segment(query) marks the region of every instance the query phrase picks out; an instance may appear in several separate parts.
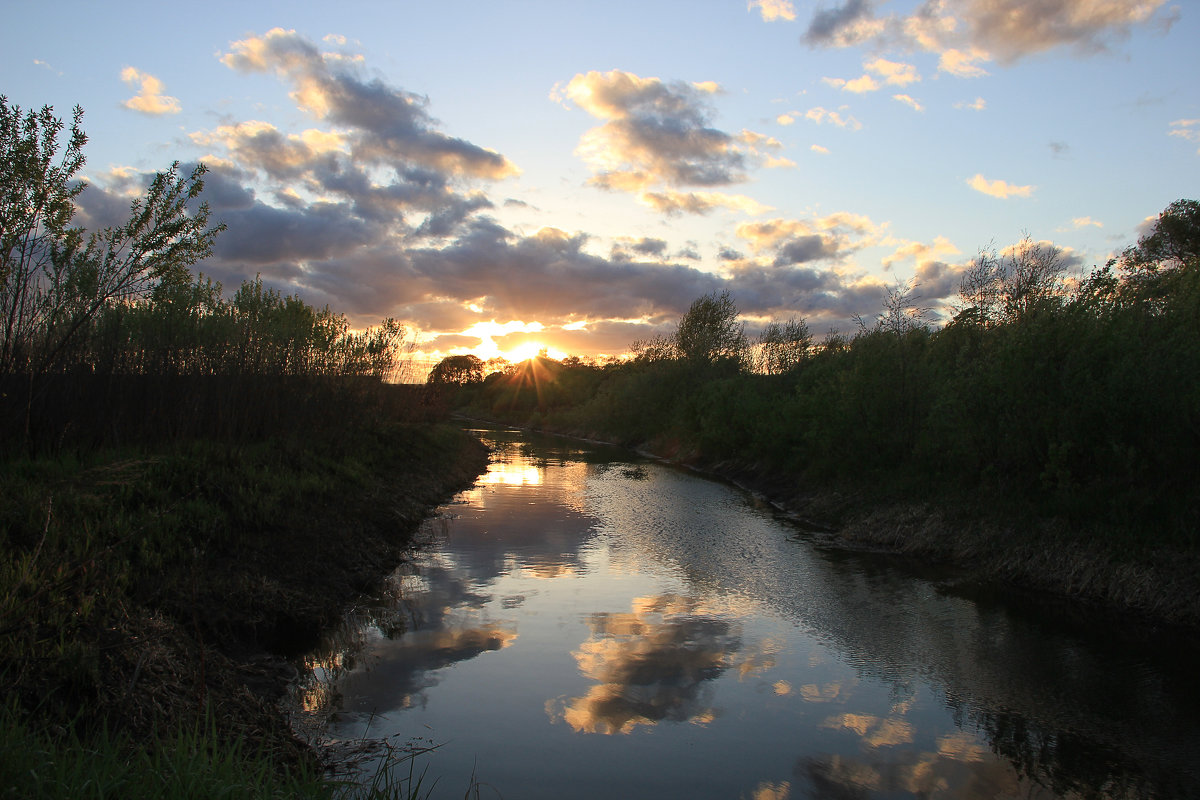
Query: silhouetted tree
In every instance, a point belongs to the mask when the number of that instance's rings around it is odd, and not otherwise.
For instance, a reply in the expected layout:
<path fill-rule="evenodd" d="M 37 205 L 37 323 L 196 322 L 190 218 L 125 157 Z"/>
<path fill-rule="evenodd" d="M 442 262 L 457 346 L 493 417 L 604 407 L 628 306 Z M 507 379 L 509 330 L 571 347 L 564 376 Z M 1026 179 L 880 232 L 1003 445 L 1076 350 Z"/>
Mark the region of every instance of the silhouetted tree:
<path fill-rule="evenodd" d="M 427 379 L 428 385 L 453 385 L 460 386 L 483 382 L 483 376 L 484 362 L 476 356 L 468 354 L 448 356 L 442 359 L 430 373 Z"/>
<path fill-rule="evenodd" d="M 158 281 L 172 273 L 186 274 L 191 265 L 210 254 L 215 237 L 225 226 L 208 227 L 209 206 L 193 203 L 203 190 L 204 165 L 197 166 L 187 178 L 178 174 L 178 162 L 154 177 L 144 198 L 133 202 L 128 222 L 91 233 L 70 226 L 76 199 L 85 187 L 73 179 L 85 161 L 81 150 L 87 139 L 81 128 L 82 110 L 76 107 L 66 148 L 56 163 L 63 123 L 48 106 L 24 114 L 0 95 L 0 314 L 0 374 L 18 372 L 39 374 L 53 368 L 81 332 L 109 302 L 144 298 Z"/>
<path fill-rule="evenodd" d="M 792 318 L 782 324 L 772 321 L 759 333 L 755 358 L 757 372 L 772 375 L 785 374 L 797 368 L 807 359 L 814 340 L 805 321 Z"/>
<path fill-rule="evenodd" d="M 743 325 L 738 319 L 738 311 L 727 290 L 719 294 L 713 293 L 701 297 L 694 301 L 679 321 L 674 336 L 674 345 L 680 356 L 693 364 L 708 364 L 721 359 L 743 360 L 747 356 L 748 344 Z"/>

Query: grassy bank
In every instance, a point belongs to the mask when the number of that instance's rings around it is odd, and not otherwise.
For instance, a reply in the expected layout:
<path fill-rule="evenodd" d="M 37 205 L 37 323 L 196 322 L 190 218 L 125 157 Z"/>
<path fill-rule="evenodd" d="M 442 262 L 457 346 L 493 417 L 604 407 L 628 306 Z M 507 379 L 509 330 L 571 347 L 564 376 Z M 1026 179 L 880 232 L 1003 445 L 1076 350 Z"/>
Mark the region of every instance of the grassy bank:
<path fill-rule="evenodd" d="M 377 423 L 339 430 L 337 436 L 281 436 L 253 443 L 195 442 L 6 462 L 0 468 L 6 490 L 0 502 L 3 559 L 0 565 L 0 674 L 6 686 L 5 738 L 0 746 L 0 791 L 26 786 L 53 774 L 68 782 L 115 780 L 125 787 L 156 776 L 87 777 L 73 758 L 91 763 L 97 750 L 123 754 L 153 773 L 174 774 L 155 759 L 182 759 L 209 764 L 194 775 L 214 788 L 184 796 L 257 796 L 266 772 L 310 781 L 316 773 L 314 758 L 296 741 L 275 704 L 291 674 L 284 657 L 310 647 L 322 627 L 339 618 L 344 606 L 398 563 L 409 534 L 431 506 L 472 480 L 487 462 L 482 445 L 452 427 Z M 236 791 L 221 790 L 222 782 L 239 773 L 250 783 Z M 90 796 L 137 796 L 124 790 Z M 262 796 L 292 796 L 288 790 Z"/>

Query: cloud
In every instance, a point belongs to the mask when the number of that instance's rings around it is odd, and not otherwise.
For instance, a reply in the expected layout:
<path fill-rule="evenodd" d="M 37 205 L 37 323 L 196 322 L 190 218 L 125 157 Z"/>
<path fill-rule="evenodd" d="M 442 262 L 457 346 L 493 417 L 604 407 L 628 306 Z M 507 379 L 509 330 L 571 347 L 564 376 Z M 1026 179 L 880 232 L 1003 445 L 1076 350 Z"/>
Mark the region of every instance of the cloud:
<path fill-rule="evenodd" d="M 873 73 L 882 78 L 887 85 L 905 86 L 921 80 L 920 76 L 917 72 L 915 66 L 906 63 L 889 61 L 883 58 L 878 58 L 863 65 L 868 72 Z"/>
<path fill-rule="evenodd" d="M 1181 138 L 1190 142 L 1200 144 L 1200 119 L 1179 119 L 1171 122 L 1168 135 Z"/>
<path fill-rule="evenodd" d="M 646 256 L 661 259 L 665 256 L 668 246 L 667 240 L 655 238 L 644 237 L 640 239 L 620 239 L 612 245 L 611 258 L 617 261 L 628 261 L 637 256 Z"/>
<path fill-rule="evenodd" d="M 796 18 L 795 8 L 790 0 L 749 0 L 747 4 L 747 10 L 758 9 L 764 21 L 770 22 L 781 20 L 792 21 Z"/>
<path fill-rule="evenodd" d="M 714 192 L 677 192 L 670 189 L 656 192 L 642 192 L 637 199 L 645 205 L 669 216 L 685 213 L 703 215 L 720 208 L 724 208 L 752 215 L 768 212 L 772 209 L 745 195 Z"/>
<path fill-rule="evenodd" d="M 836 213 L 826 217 L 809 220 L 774 219 L 762 222 L 744 223 L 738 226 L 737 235 L 749 243 L 755 252 L 767 256 L 774 267 L 803 264 L 815 261 L 835 261 L 873 241 L 880 229 L 865 216 L 843 213 Z"/>
<path fill-rule="evenodd" d="M 579 73 L 564 86 L 557 86 L 551 96 L 562 102 L 569 101 L 605 123 L 585 133 L 576 151 L 593 170 L 592 186 L 637 194 L 644 203 L 667 213 L 704 213 L 718 206 L 744 208 L 747 198 L 717 194 L 710 189 L 746 181 L 749 167 L 777 163 L 771 154 L 783 148 L 779 140 L 747 130 L 735 135 L 712 127 L 706 96 L 720 90 L 714 83 L 667 83 L 657 78 L 644 78 L 628 72 L 615 71 Z M 702 187 L 707 192 L 678 192 L 682 187 Z"/>
<path fill-rule="evenodd" d="M 864 75 L 859 78 L 851 80 L 840 79 L 836 78 L 822 78 L 823 82 L 835 88 L 854 93 L 863 93 L 875 91 L 881 87 L 870 75 Z"/>
<path fill-rule="evenodd" d="M 825 155 L 830 153 L 829 149 L 821 145 L 814 144 L 810 146 L 810 150 L 819 154 Z"/>
<path fill-rule="evenodd" d="M 913 65 L 877 58 L 864 64 L 865 73 L 858 78 L 851 80 L 827 77 L 822 79 L 827 85 L 853 93 L 863 93 L 875 91 L 886 85 L 904 86 L 919 81 L 920 77 Z M 879 82 L 876 77 L 884 82 Z"/>
<path fill-rule="evenodd" d="M 1164 0 L 965 0 L 954 4 L 960 6 L 971 33 L 972 40 L 1008 61 L 1059 47 L 1071 47 L 1082 54 L 1108 50 L 1111 42 L 1127 37 L 1132 26 L 1148 23 L 1164 4 Z"/>
<path fill-rule="evenodd" d="M 942 70 L 960 77 L 976 77 L 986 74 L 977 63 L 995 58 L 1006 64 L 1051 49 L 1067 48 L 1083 55 L 1110 50 L 1113 43 L 1128 37 L 1133 27 L 1157 22 L 1168 28 L 1178 16 L 1178 9 L 1164 10 L 1166 0 L 925 0 L 908 16 L 878 14 L 876 0 L 848 0 L 840 6 L 816 11 L 803 38 L 811 46 L 851 47 L 863 45 L 877 49 L 913 49 L 940 54 Z"/>
<path fill-rule="evenodd" d="M 852 116 L 843 116 L 841 112 L 845 110 L 845 106 L 835 112 L 818 106 L 810 109 L 805 113 L 804 117 L 818 124 L 828 123 L 843 128 L 847 128 L 854 131 L 862 130 L 862 124 Z"/>
<path fill-rule="evenodd" d="M 814 15 L 803 38 L 808 44 L 844 47 L 868 41 L 881 35 L 886 24 L 874 16 L 874 3 L 869 0 L 849 0 L 842 6 L 819 11 Z"/>
<path fill-rule="evenodd" d="M 988 180 L 980 173 L 967 180 L 968 185 L 977 191 L 997 198 L 1006 199 L 1010 197 L 1030 197 L 1035 188 L 1031 185 L 1021 186 L 1010 184 L 1003 180 Z"/>
<path fill-rule="evenodd" d="M 139 87 L 138 94 L 122 103 L 127 108 L 145 114 L 154 116 L 179 113 L 181 109 L 180 102 L 177 98 L 163 94 L 165 87 L 162 81 L 152 75 L 140 71 L 133 67 L 126 67 L 121 73 L 121 79 L 125 82 Z"/>
<path fill-rule="evenodd" d="M 885 268 L 889 268 L 898 261 L 909 259 L 922 260 L 927 260 L 950 255 L 957 255 L 962 252 L 944 236 L 937 236 L 932 244 L 915 241 L 906 241 L 898 245 L 892 254 L 883 258 L 881 262 Z"/>
<path fill-rule="evenodd" d="M 969 103 L 965 101 L 961 101 L 954 104 L 954 108 L 978 111 L 982 111 L 986 109 L 986 103 L 985 99 L 981 97 L 977 97 L 975 101 Z"/>
<path fill-rule="evenodd" d="M 892 98 L 907 105 L 916 111 L 920 112 L 924 110 L 924 106 L 919 102 L 907 94 L 895 94 Z"/>
<path fill-rule="evenodd" d="M 1103 228 L 1103 223 L 1092 219 L 1090 216 L 1079 217 L 1073 218 L 1072 223 L 1074 229 L 1078 229 L 1088 227 L 1092 227 Z"/>
<path fill-rule="evenodd" d="M 951 48 L 942 52 L 939 59 L 939 70 L 960 78 L 977 78 L 990 74 L 977 64 L 978 62 L 990 60 L 988 53 L 978 48 L 973 47 L 968 50 L 962 50 L 955 48 Z"/>
<path fill-rule="evenodd" d="M 516 167 L 499 153 L 437 131 L 426 109 L 427 99 L 389 85 L 377 78 L 368 80 L 359 73 L 359 60 L 321 53 L 314 43 L 293 31 L 276 28 L 261 36 L 234 42 L 220 62 L 239 72 L 271 72 L 292 85 L 291 96 L 299 108 L 319 119 L 326 120 L 351 132 L 347 139 L 355 161 L 386 166 L 400 160 L 450 175 L 497 180 L 519 173 Z"/>

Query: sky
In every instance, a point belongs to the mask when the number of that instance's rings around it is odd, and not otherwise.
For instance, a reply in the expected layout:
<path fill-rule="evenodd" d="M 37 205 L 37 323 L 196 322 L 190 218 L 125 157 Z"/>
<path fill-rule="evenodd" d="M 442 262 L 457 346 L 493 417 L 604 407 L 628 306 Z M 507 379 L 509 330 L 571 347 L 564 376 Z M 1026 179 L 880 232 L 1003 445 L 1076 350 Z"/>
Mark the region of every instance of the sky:
<path fill-rule="evenodd" d="M 1200 198 L 1200 7 L 1180 0 L 744 0 L 545 2 L 212 2 L 202 4 L 9 0 L 0 37 L 0 94 L 25 110 L 51 104 L 64 119 L 79 104 L 89 138 L 77 223 L 93 228 L 118 222 L 155 171 L 204 162 L 211 218 L 229 226 L 198 270 L 232 290 L 255 275 L 280 291 L 343 314 L 358 328 L 392 317 L 408 326 L 418 362 L 464 353 L 517 359 L 537 353 L 599 357 L 626 353 L 634 341 L 668 334 L 693 300 L 728 290 L 752 335 L 770 320 L 804 319 L 818 337 L 879 314 L 888 291 L 902 286 L 935 319 L 955 302 L 961 272 L 983 249 L 1003 252 L 1025 238 L 1059 247 L 1072 271 L 1083 274 L 1132 244 L 1173 200 Z"/>

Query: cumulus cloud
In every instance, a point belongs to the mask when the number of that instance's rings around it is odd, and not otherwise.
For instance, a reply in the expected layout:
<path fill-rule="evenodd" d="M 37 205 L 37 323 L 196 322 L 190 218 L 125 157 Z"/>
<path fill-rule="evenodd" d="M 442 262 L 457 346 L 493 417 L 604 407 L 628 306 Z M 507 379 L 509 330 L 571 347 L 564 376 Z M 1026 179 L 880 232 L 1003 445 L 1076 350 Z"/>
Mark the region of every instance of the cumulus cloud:
<path fill-rule="evenodd" d="M 788 0 L 749 0 L 747 6 L 748 10 L 758 9 L 764 21 L 770 22 L 782 20 L 793 21 L 796 16 L 794 5 Z"/>
<path fill-rule="evenodd" d="M 314 43 L 293 31 L 276 28 L 262 36 L 236 41 L 220 62 L 239 72 L 270 72 L 292 85 L 291 95 L 297 106 L 311 115 L 351 131 L 347 138 L 354 158 L 362 163 L 383 164 L 405 161 L 448 174 L 497 180 L 518 173 L 517 168 L 499 153 L 437 131 L 426 109 L 427 99 L 361 74 L 358 60 L 322 53 Z"/>
<path fill-rule="evenodd" d="M 814 144 L 810 146 L 810 151 L 820 154 L 825 155 L 830 153 L 830 149 L 818 144 Z"/>
<path fill-rule="evenodd" d="M 981 174 L 977 174 L 966 181 L 971 188 L 984 194 L 1003 199 L 1011 197 L 1030 197 L 1035 189 L 1033 185 L 1015 185 L 999 179 L 993 180 L 988 180 Z"/>
<path fill-rule="evenodd" d="M 954 104 L 954 108 L 967 110 L 982 111 L 986 109 L 986 103 L 985 99 L 981 97 L 978 97 L 972 102 L 961 101 Z"/>
<path fill-rule="evenodd" d="M 592 184 L 605 189 L 634 193 L 646 204 L 668 213 L 705 213 L 717 207 L 747 209 L 747 198 L 724 195 L 712 189 L 746 181 L 749 167 L 779 163 L 772 154 L 783 148 L 778 140 L 748 130 L 735 135 L 712 127 L 706 96 L 720 91 L 714 83 L 667 82 L 617 70 L 576 74 L 565 86 L 557 86 L 551 96 L 562 102 L 570 101 L 605 123 L 584 133 L 577 151 L 593 171 Z M 679 192 L 682 187 L 703 187 L 703 191 Z"/>
<path fill-rule="evenodd" d="M 138 87 L 138 94 L 124 102 L 125 107 L 141 113 L 154 116 L 179 113 L 182 109 L 178 98 L 164 94 L 165 87 L 161 80 L 150 74 L 142 72 L 133 67 L 126 67 L 121 74 L 121 79 L 125 82 Z"/>
<path fill-rule="evenodd" d="M 762 222 L 744 223 L 738 226 L 737 235 L 748 243 L 755 252 L 766 257 L 772 266 L 777 267 L 804 264 L 817 261 L 835 261 L 856 250 L 873 242 L 880 230 L 869 218 L 859 215 L 838 213 L 809 220 L 774 219 Z"/>

